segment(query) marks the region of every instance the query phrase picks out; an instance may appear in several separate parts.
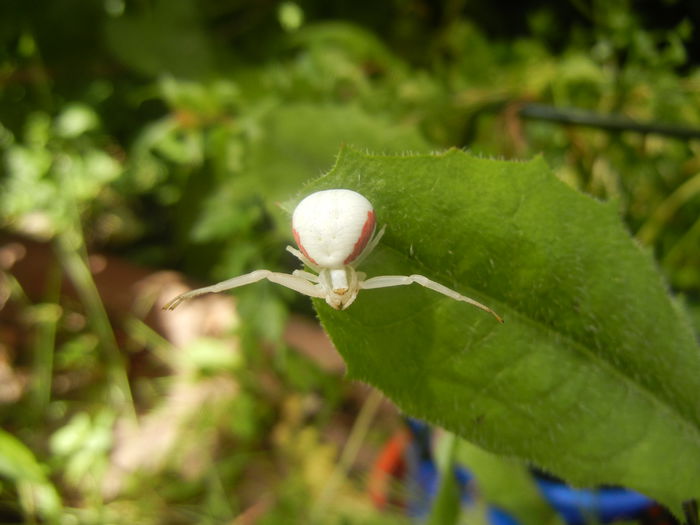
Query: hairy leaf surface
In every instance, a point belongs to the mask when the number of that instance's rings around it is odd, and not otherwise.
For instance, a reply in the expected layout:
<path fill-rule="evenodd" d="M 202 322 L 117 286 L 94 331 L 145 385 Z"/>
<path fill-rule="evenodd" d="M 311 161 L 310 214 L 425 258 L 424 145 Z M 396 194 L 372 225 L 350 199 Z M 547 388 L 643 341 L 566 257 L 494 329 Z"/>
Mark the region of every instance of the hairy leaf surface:
<path fill-rule="evenodd" d="M 334 311 L 321 300 L 314 301 L 320 319 L 346 361 L 350 377 L 370 383 L 385 393 L 405 412 L 444 427 L 490 451 L 532 462 L 577 485 L 616 484 L 637 489 L 678 510 L 682 500 L 700 496 L 700 354 L 688 321 L 670 299 L 650 256 L 637 247 L 618 219 L 614 207 L 584 196 L 557 180 L 541 159 L 523 163 L 480 159 L 455 149 L 441 155 L 373 156 L 345 148 L 332 172 L 309 185 L 305 193 L 327 188 L 349 188 L 366 195 L 375 206 L 378 225 L 388 224 L 386 237 L 361 269 L 370 275 L 420 273 L 487 304 L 505 318 L 501 326 L 489 314 L 416 285 L 364 291 L 347 311 Z"/>

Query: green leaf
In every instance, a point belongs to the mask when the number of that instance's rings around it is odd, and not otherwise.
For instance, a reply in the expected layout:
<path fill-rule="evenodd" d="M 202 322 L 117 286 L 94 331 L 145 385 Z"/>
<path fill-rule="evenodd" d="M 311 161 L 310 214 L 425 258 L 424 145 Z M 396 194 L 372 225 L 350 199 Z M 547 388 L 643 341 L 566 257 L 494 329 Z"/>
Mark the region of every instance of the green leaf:
<path fill-rule="evenodd" d="M 347 363 L 349 376 L 375 385 L 407 413 L 442 426 L 492 452 L 527 460 L 577 485 L 616 484 L 636 489 L 679 511 L 682 500 L 700 496 L 700 409 L 696 398 L 700 387 L 700 354 L 687 318 L 669 299 L 651 257 L 638 248 L 622 227 L 613 207 L 580 194 L 557 180 L 540 158 L 524 163 L 480 159 L 454 149 L 442 155 L 376 156 L 344 149 L 333 171 L 309 185 L 305 193 L 328 188 L 350 188 L 365 194 L 375 206 L 379 225 L 388 224 L 386 236 L 362 269 L 370 275 L 420 273 L 489 305 L 506 319 L 502 326 L 485 312 L 417 286 L 363 291 L 348 311 L 334 311 L 321 300 L 313 300 L 320 319 Z"/>
<path fill-rule="evenodd" d="M 288 195 L 313 173 L 320 174 L 332 163 L 340 147 L 344 144 L 386 152 L 410 151 L 429 152 L 429 146 L 421 136 L 417 127 L 412 124 L 396 124 L 380 115 L 370 115 L 358 106 L 348 105 L 343 106 L 330 104 L 318 105 L 299 103 L 279 107 L 269 114 L 261 124 L 264 130 L 263 138 L 251 146 L 248 174 L 255 177 L 256 183 L 266 188 L 266 193 L 277 197 Z"/>
<path fill-rule="evenodd" d="M 56 119 L 55 124 L 55 130 L 57 135 L 64 138 L 74 138 L 94 129 L 99 125 L 99 117 L 94 109 L 84 104 L 76 103 L 67 105 Z"/>
<path fill-rule="evenodd" d="M 20 497 L 20 503 L 27 514 L 37 513 L 48 518 L 56 516 L 60 512 L 61 504 L 60 498 L 54 487 L 48 480 L 41 465 L 30 449 L 12 435 L 0 429 L 0 476 L 8 478 L 16 484 Z"/>
<path fill-rule="evenodd" d="M 202 23 L 200 10 L 194 0 L 183 0 L 176 2 L 169 2 L 165 0 L 157 0 L 140 6 L 117 18 L 110 19 L 105 29 L 108 45 L 115 56 L 128 66 L 144 74 L 154 76 L 165 73 L 170 73 L 180 77 L 196 78 L 205 76 L 211 72 L 215 60 L 214 45 Z"/>
<path fill-rule="evenodd" d="M 37 461 L 32 452 L 19 440 L 7 432 L 0 430 L 0 475 L 11 479 L 17 481 L 23 480 L 38 483 L 45 482 L 46 478 L 41 466 Z"/>

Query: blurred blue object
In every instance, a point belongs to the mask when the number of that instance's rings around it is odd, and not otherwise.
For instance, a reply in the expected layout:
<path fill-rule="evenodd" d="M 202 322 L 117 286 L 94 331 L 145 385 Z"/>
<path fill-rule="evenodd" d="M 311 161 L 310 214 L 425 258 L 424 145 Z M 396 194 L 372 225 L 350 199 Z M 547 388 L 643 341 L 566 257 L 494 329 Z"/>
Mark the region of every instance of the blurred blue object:
<path fill-rule="evenodd" d="M 656 503 L 652 500 L 634 491 L 618 488 L 607 488 L 594 490 L 584 489 L 573 489 L 561 483 L 549 480 L 537 479 L 537 483 L 541 492 L 547 500 L 564 519 L 570 525 L 582 525 L 593 522 L 609 523 L 615 520 L 624 519 L 633 519 L 639 516 Z"/>
<path fill-rule="evenodd" d="M 654 501 L 636 492 L 622 488 L 582 489 L 574 489 L 560 482 L 535 477 L 537 485 L 544 497 L 560 515 L 568 525 L 584 525 L 588 523 L 610 523 L 616 520 L 638 518 L 655 505 Z M 406 419 L 412 438 L 411 444 L 406 449 L 406 463 L 410 500 L 408 504 L 408 512 L 413 517 L 422 518 L 428 515 L 439 485 L 439 474 L 432 458 L 432 434 L 429 426 L 417 420 Z M 455 475 L 461 490 L 462 504 L 467 505 L 473 504 L 473 475 L 464 466 L 456 466 Z M 518 525 L 518 521 L 502 510 L 495 507 L 489 507 L 487 515 L 490 525 Z"/>
<path fill-rule="evenodd" d="M 437 493 L 440 477 L 434 462 L 430 459 L 424 458 L 411 465 L 409 461 L 408 475 L 415 485 L 410 492 L 412 496 L 408 508 L 409 515 L 415 518 L 423 518 L 429 515 L 432 503 Z M 473 496 L 469 484 L 473 479 L 471 472 L 458 466 L 454 473 L 461 491 L 461 498 L 463 505 L 470 505 L 474 503 Z M 518 525 L 517 521 L 506 512 L 493 506 L 488 506 L 486 515 L 489 525 Z"/>

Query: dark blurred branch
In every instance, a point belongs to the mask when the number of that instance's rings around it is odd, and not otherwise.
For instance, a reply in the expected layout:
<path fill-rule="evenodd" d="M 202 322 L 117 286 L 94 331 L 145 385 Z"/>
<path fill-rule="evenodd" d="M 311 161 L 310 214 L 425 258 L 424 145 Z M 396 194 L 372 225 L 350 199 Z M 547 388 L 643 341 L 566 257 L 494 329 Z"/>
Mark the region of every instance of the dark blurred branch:
<path fill-rule="evenodd" d="M 698 499 L 693 499 L 683 502 L 683 510 L 685 515 L 686 523 L 685 525 L 700 525 L 700 521 L 698 509 Z"/>
<path fill-rule="evenodd" d="M 700 139 L 700 128 L 694 128 L 654 122 L 639 122 L 620 115 L 607 115 L 570 108 L 559 108 L 547 105 L 532 103 L 526 103 L 520 107 L 518 114 L 522 119 L 539 120 L 574 125 L 590 127 L 611 131 L 629 131 L 647 134 L 657 134 L 682 139 Z"/>

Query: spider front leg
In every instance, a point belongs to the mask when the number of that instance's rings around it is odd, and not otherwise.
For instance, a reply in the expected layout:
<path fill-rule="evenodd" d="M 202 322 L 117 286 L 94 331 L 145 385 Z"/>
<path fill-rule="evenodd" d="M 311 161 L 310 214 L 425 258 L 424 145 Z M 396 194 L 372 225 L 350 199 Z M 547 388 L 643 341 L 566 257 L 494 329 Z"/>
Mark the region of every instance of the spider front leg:
<path fill-rule="evenodd" d="M 294 270 L 292 274 L 293 276 L 302 278 L 313 283 L 317 283 L 321 281 L 318 275 L 302 270 Z"/>
<path fill-rule="evenodd" d="M 384 225 L 374 236 L 367 244 L 360 254 L 352 263 L 353 266 L 356 267 L 374 250 L 383 236 L 386 229 L 386 225 Z"/>
<path fill-rule="evenodd" d="M 193 290 L 182 294 L 169 301 L 162 309 L 173 310 L 182 302 L 204 294 L 219 292 L 253 283 L 261 280 L 266 279 L 274 283 L 279 284 L 303 294 L 313 297 L 326 297 L 321 285 L 315 284 L 300 276 L 274 272 L 267 270 L 256 270 L 256 271 L 240 276 L 209 286 Z"/>
<path fill-rule="evenodd" d="M 302 262 L 302 263 L 310 268 L 312 268 L 315 272 L 319 273 L 321 268 L 316 264 L 311 261 L 298 250 L 291 246 L 287 246 L 286 249 L 289 252 Z"/>
<path fill-rule="evenodd" d="M 466 302 L 491 314 L 502 324 L 504 320 L 490 308 L 483 304 L 475 300 L 460 294 L 454 290 L 429 279 L 421 275 L 412 275 L 408 276 L 382 276 L 374 277 L 364 281 L 360 280 L 360 289 L 372 289 L 390 287 L 405 285 L 416 283 L 458 301 Z"/>

